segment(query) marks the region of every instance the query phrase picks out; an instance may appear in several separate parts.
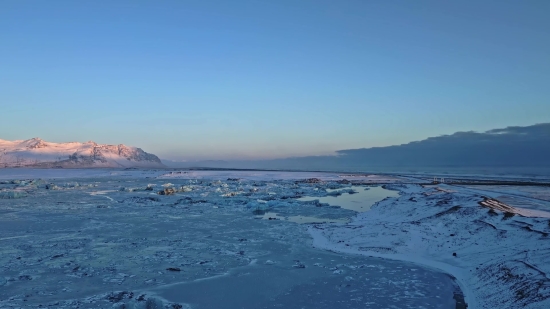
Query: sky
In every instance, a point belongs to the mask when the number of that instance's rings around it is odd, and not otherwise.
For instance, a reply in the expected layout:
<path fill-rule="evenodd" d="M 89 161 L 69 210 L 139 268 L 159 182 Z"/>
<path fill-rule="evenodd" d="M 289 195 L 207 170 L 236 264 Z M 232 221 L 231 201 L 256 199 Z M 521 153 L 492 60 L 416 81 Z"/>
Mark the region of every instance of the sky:
<path fill-rule="evenodd" d="M 170 160 L 258 159 L 308 155 L 326 155 L 342 149 L 395 145 L 458 131 L 485 131 L 490 129 L 550 122 L 550 0 L 507 1 L 444 1 L 288 0 L 266 1 L 257 0 L 61 1 L 2 0 L 0 4 L 0 139 L 15 140 L 36 137 L 55 142 L 94 140 L 99 143 L 133 145 Z"/>

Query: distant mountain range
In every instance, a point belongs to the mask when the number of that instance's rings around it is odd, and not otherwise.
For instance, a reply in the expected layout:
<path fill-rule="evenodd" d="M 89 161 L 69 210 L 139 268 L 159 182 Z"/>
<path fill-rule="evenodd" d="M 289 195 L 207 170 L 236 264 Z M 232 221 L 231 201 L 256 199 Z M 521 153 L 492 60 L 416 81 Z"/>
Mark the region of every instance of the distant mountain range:
<path fill-rule="evenodd" d="M 39 138 L 34 138 L 26 140 L 8 141 L 0 139 L 0 168 L 13 167 L 63 168 L 124 168 L 135 167 L 150 168 L 165 167 L 157 156 L 146 152 L 139 148 L 126 146 L 122 144 L 116 145 L 112 145 L 98 144 L 92 141 L 83 143 L 77 142 L 59 143 L 47 142 Z"/>
<path fill-rule="evenodd" d="M 182 162 L 166 160 L 161 161 L 158 157 L 139 148 L 122 145 L 103 145 L 92 142 L 49 143 L 37 138 L 26 140 L 10 141 L 0 140 L 0 167 L 84 168 L 105 167 L 121 168 L 134 167 L 152 168 L 167 167 L 189 168 L 193 167 L 212 168 L 298 170 L 377 172 L 432 171 L 468 170 L 475 172 L 483 169 L 492 173 L 499 170 L 503 173 L 517 172 L 550 175 L 550 122 L 524 127 L 510 127 L 482 132 L 459 132 L 395 146 L 340 150 L 331 156 L 315 156 L 297 157 L 269 160 L 239 160 L 225 161 L 219 160 Z"/>

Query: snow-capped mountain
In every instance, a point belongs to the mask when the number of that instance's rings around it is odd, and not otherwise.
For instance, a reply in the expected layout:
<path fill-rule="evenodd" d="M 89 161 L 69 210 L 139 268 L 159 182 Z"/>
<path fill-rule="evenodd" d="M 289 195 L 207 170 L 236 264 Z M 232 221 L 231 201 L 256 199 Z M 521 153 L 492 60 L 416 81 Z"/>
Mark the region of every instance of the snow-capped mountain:
<path fill-rule="evenodd" d="M 57 167 L 72 168 L 111 167 L 117 168 L 138 167 L 164 167 L 159 158 L 152 154 L 145 152 L 139 148 L 126 146 L 122 144 L 114 145 L 98 144 L 92 141 L 83 143 L 77 142 L 60 143 L 46 142 L 39 138 L 33 138 L 26 140 L 7 141 L 0 139 L 0 168 L 5 167 L 32 167 L 53 168 Z"/>

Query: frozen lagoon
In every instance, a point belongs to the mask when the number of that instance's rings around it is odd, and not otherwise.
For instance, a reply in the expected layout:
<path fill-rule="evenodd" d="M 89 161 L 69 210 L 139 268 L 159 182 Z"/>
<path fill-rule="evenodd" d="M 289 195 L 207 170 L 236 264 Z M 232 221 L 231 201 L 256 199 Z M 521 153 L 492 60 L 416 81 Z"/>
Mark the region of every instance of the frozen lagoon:
<path fill-rule="evenodd" d="M 10 170 L 27 177 L 17 179 L 3 169 L 1 191 L 26 192 L 26 197 L 0 200 L 0 261 L 2 266 L 0 276 L 0 307 L 7 308 L 53 306 L 57 308 L 121 308 L 125 307 L 146 308 L 273 308 L 277 307 L 292 308 L 455 308 L 456 285 L 448 275 L 409 263 L 330 252 L 313 248 L 307 226 L 284 220 L 258 220 L 251 210 L 261 208 L 287 216 L 314 216 L 320 218 L 351 218 L 356 212 L 316 202 L 302 202 L 297 199 L 306 195 L 323 197 L 327 185 L 346 188 L 336 182 L 342 178 L 335 174 L 313 174 L 327 180 L 320 183 L 296 182 L 306 175 L 287 173 L 275 176 L 254 174 L 252 179 L 218 180 L 195 173 L 179 177 L 160 171 L 70 171 L 70 178 L 64 178 L 58 171 L 44 170 L 28 171 Z M 182 188 L 188 188 L 173 195 L 160 195 L 156 193 L 166 187 Z M 29 180 L 40 178 L 40 172 L 58 173 L 47 180 Z M 374 178 L 358 177 L 367 183 Z"/>

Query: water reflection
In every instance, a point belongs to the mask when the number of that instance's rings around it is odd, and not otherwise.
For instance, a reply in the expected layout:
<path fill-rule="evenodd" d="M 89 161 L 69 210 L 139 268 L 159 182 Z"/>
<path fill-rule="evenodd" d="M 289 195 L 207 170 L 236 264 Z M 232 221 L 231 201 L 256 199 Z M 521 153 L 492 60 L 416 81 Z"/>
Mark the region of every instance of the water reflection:
<path fill-rule="evenodd" d="M 343 208 L 360 212 L 368 211 L 375 203 L 389 197 L 397 197 L 399 196 L 398 192 L 385 189 L 380 186 L 376 187 L 370 187 L 352 186 L 351 189 L 357 192 L 352 194 L 345 192 L 338 196 L 331 195 L 324 197 L 315 197 L 307 196 L 297 199 L 300 201 L 308 201 L 319 200 L 320 203 L 327 203 L 334 206 L 339 206 Z M 327 190 L 327 192 L 332 193 L 343 190 L 345 191 L 349 191 L 350 188 L 345 188 L 344 189 L 332 190 Z"/>

